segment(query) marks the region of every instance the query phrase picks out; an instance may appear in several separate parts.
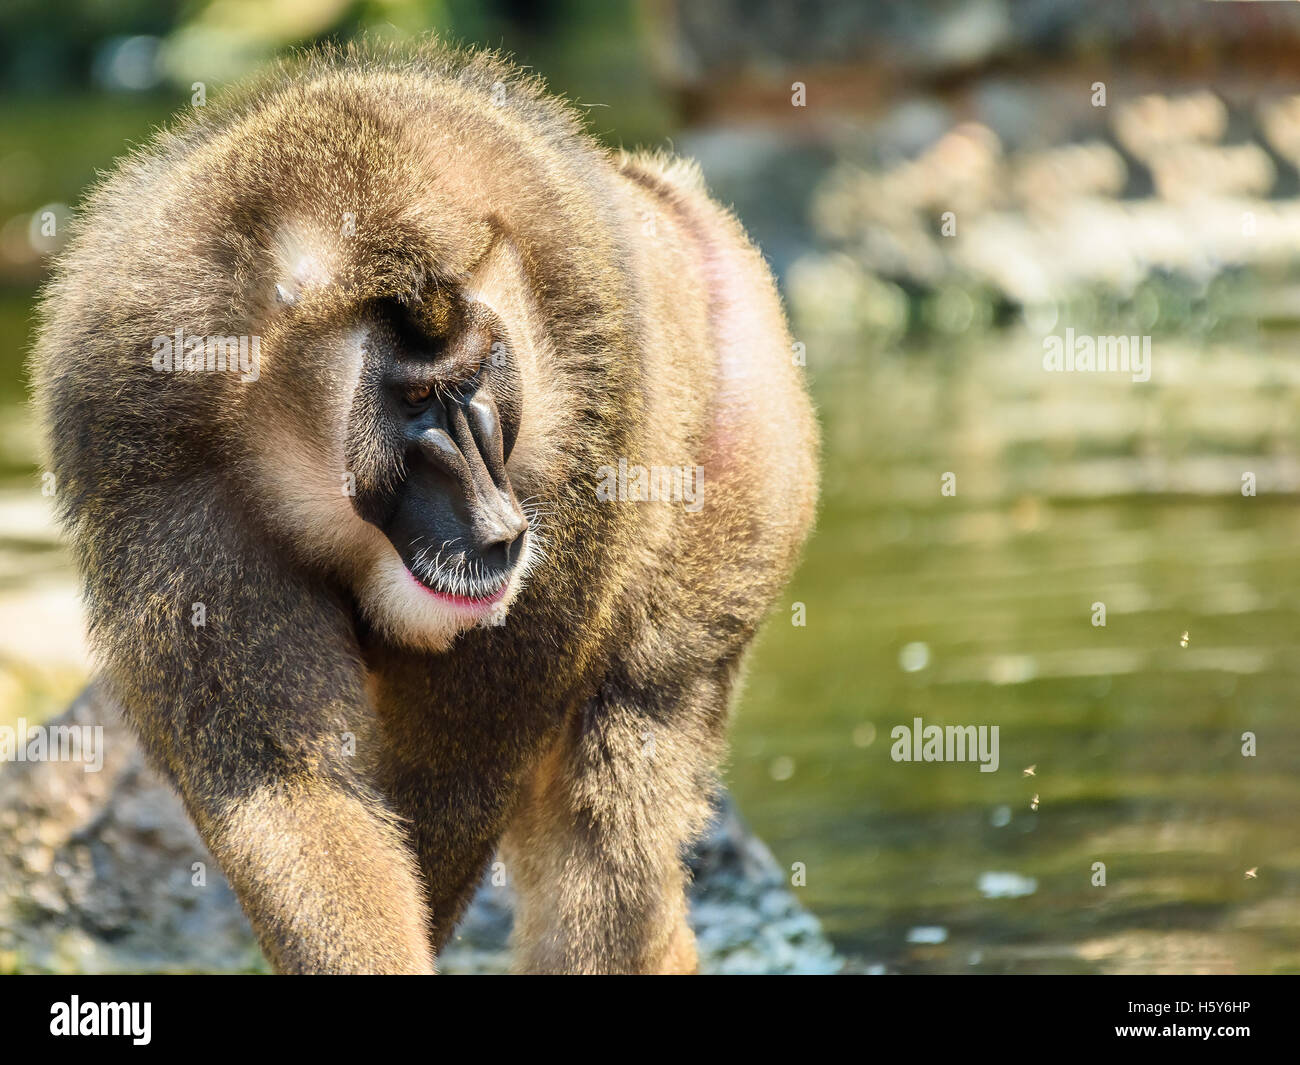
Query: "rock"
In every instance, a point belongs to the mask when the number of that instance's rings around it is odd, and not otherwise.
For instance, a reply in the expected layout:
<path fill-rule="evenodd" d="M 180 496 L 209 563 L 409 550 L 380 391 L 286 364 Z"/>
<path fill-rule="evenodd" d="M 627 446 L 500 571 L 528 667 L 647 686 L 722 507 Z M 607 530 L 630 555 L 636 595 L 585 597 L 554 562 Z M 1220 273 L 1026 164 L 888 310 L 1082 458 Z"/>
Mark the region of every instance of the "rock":
<path fill-rule="evenodd" d="M 111 703 L 92 685 L 52 725 L 102 726 L 103 768 L 93 773 L 77 761 L 14 762 L 0 767 L 0 971 L 99 973 L 140 972 L 265 972 L 266 966 L 231 889 L 199 839 L 175 794 L 151 771 Z M 796 902 L 770 852 L 745 826 L 726 797 L 719 802 L 713 826 L 692 857 L 691 907 L 704 972 L 785 973 L 832 973 L 843 967 L 814 918 Z M 507 970 L 512 912 L 509 890 L 485 880 L 460 928 L 439 961 L 447 973 L 493 973 Z"/>

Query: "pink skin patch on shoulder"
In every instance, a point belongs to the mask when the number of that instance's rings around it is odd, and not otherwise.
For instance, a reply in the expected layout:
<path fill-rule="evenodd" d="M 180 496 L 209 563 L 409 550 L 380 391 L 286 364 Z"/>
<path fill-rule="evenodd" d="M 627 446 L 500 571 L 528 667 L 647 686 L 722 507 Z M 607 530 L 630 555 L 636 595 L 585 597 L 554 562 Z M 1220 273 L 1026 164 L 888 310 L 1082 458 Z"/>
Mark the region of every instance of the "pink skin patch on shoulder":
<path fill-rule="evenodd" d="M 761 365 L 778 346 L 784 333 L 782 321 L 773 314 L 770 298 L 761 286 L 755 284 L 755 268 L 742 251 L 733 247 L 734 238 L 718 230 L 718 222 L 692 214 L 689 221 L 700 252 L 701 264 L 709 295 L 709 312 L 716 344 L 716 388 L 713 424 L 706 444 L 708 462 L 715 470 L 726 469 L 731 452 L 746 441 L 748 424 L 758 417 L 763 398 L 756 394 L 765 375 Z"/>

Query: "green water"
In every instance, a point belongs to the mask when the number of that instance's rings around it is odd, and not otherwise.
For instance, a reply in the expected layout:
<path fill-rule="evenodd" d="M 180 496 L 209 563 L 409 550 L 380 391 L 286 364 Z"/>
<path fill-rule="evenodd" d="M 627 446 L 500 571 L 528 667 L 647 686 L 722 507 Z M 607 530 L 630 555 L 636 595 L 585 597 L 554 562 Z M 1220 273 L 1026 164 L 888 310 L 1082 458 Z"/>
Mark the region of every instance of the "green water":
<path fill-rule="evenodd" d="M 844 951 L 894 971 L 1300 971 L 1300 729 L 1294 712 L 1300 620 L 1300 567 L 1295 560 L 1297 395 L 1289 338 L 1191 346 L 1157 341 L 1152 382 L 1042 373 L 1036 344 L 1013 333 L 943 356 L 919 352 L 858 358 L 816 374 L 828 441 L 824 505 L 818 532 L 789 598 L 807 604 L 804 628 L 779 611 L 758 652 L 737 723 L 730 779 L 740 804 L 786 868 L 804 862 L 806 885 L 798 890 Z M 894 762 L 890 730 L 917 717 L 927 725 L 999 725 L 1001 769 L 985 774 L 974 764 Z M 957 495 L 939 493 L 943 473 L 957 473 Z M 1241 756 L 1245 731 L 1257 734 L 1257 756 Z M 1245 471 L 1256 473 L 1258 496 L 1240 493 Z M 990 893 L 1007 882 L 1028 894 L 987 898 Z M 1094 602 L 1106 603 L 1106 627 L 1092 625 Z M 1105 862 L 1106 886 L 1092 885 L 1094 862 Z"/>

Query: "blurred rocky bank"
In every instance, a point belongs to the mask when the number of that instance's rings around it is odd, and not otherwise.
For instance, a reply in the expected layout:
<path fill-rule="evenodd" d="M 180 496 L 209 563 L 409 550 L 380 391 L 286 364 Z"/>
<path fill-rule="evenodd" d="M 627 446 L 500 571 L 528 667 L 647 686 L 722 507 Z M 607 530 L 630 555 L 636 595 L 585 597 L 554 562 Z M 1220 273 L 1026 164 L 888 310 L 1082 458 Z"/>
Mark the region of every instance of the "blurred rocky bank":
<path fill-rule="evenodd" d="M 800 341 L 852 338 L 840 351 L 886 350 L 919 334 L 941 340 L 1015 325 L 1041 335 L 1069 326 L 1105 333 L 1221 335 L 1247 324 L 1295 327 L 1300 314 L 1300 7 L 1276 4 L 1188 4 L 1167 0 L 1073 4 L 1060 0 L 928 0 L 924 3 L 848 5 L 816 0 L 794 12 L 789 5 L 722 0 L 710 5 L 669 4 L 676 16 L 661 26 L 659 78 L 689 120 L 675 147 L 699 160 L 717 196 L 735 207 L 782 280 Z"/>

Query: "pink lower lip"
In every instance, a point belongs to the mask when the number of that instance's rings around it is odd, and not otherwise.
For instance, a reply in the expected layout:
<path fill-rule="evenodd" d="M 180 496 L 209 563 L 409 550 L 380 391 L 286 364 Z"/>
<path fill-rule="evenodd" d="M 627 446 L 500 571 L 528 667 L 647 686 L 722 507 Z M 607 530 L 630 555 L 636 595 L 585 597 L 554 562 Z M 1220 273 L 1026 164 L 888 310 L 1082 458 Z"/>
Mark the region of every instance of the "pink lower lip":
<path fill-rule="evenodd" d="M 508 581 L 489 596 L 480 598 L 449 594 L 429 587 L 419 580 L 408 571 L 408 576 L 417 586 L 430 595 L 443 602 L 463 609 L 478 610 L 493 606 L 504 598 L 508 585 Z"/>

